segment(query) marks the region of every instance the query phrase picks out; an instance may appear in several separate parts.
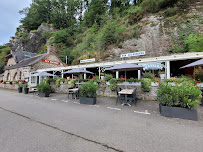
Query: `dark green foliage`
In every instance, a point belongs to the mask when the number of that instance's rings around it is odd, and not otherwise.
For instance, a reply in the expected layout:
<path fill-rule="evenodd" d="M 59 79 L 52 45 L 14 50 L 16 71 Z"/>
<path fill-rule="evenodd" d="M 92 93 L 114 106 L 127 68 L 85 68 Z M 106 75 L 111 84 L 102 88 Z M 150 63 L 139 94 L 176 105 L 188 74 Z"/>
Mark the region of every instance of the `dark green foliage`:
<path fill-rule="evenodd" d="M 152 79 L 155 77 L 153 73 L 147 72 L 143 73 L 142 72 L 143 78 L 147 78 Z"/>
<path fill-rule="evenodd" d="M 116 90 L 117 86 L 117 79 L 114 78 L 110 79 L 109 83 L 110 81 L 110 86 L 109 86 L 112 91 Z"/>
<path fill-rule="evenodd" d="M 195 109 L 200 103 L 200 101 L 196 99 L 200 98 L 201 92 L 200 88 L 199 88 L 195 85 L 189 81 L 184 81 L 181 85 L 177 85 L 173 86 L 169 84 L 163 84 L 165 83 L 161 82 L 158 88 L 157 95 L 157 99 L 160 103 L 161 105 L 168 106 L 181 107 L 191 109 Z"/>
<path fill-rule="evenodd" d="M 184 20 L 179 23 L 178 34 L 178 36 L 174 36 L 172 33 L 173 46 L 172 46 L 170 51 L 174 53 L 194 52 L 201 52 L 203 49 L 203 34 L 196 32 L 194 26 L 195 22 L 194 24 L 191 20 Z"/>
<path fill-rule="evenodd" d="M 105 74 L 105 78 L 104 79 L 106 82 L 110 81 L 113 77 L 111 74 Z"/>
<path fill-rule="evenodd" d="M 145 92 L 149 92 L 151 89 L 151 79 L 147 78 L 142 78 L 141 81 L 141 87 L 144 93 Z"/>
<path fill-rule="evenodd" d="M 97 96 L 96 95 L 97 85 L 96 85 L 92 82 L 91 81 L 87 83 L 82 85 L 79 89 L 80 96 L 83 97 L 93 98 Z"/>
<path fill-rule="evenodd" d="M 44 93 L 50 93 L 51 92 L 51 88 L 50 84 L 43 82 L 39 84 L 38 84 L 37 88 L 39 92 Z"/>

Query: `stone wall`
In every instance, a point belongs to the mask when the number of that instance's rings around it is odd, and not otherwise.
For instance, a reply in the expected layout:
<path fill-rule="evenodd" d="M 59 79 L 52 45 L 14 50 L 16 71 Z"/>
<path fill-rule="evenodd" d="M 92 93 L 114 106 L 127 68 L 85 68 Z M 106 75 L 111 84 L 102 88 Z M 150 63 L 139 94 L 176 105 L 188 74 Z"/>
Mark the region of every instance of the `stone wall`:
<path fill-rule="evenodd" d="M 59 67 L 63 67 L 64 66 L 61 60 L 53 53 L 52 53 L 45 58 L 44 59 L 52 61 L 60 62 L 60 65 L 48 63 L 42 62 L 42 60 L 38 62 L 32 66 L 32 71 L 36 71 L 38 69 L 54 68 Z"/>
<path fill-rule="evenodd" d="M 156 96 L 156 92 L 158 87 L 156 86 L 152 86 L 152 88 L 150 92 L 143 92 L 140 85 L 131 85 L 127 86 L 128 89 L 132 89 L 136 88 L 136 95 L 139 100 L 155 100 Z M 53 92 L 58 93 L 67 93 L 70 86 L 70 84 L 66 83 L 61 83 L 60 87 L 56 87 L 56 85 L 55 83 L 51 83 L 51 87 Z M 104 89 L 100 88 L 97 90 L 97 95 L 111 97 L 115 97 L 117 96 L 115 91 L 111 91 L 109 87 L 108 86 Z M 18 88 L 19 87 L 15 84 L 9 85 L 11 84 L 4 84 L 0 83 L 0 88 L 4 88 L 17 90 Z M 119 88 L 124 89 L 125 87 L 125 85 L 121 85 L 123 86 L 119 86 Z"/>
<path fill-rule="evenodd" d="M 13 69 L 7 70 L 5 70 L 4 75 L 3 81 L 4 79 L 4 81 L 8 80 L 10 81 L 15 80 L 21 80 L 19 79 L 24 80 L 24 78 L 29 77 L 30 71 L 30 67 L 22 67 L 20 68 Z M 10 76 L 10 80 L 8 78 L 8 73 Z"/>
<path fill-rule="evenodd" d="M 128 85 L 127 88 L 130 89 L 135 89 L 136 87 L 136 95 L 138 99 L 143 100 L 155 100 L 156 96 L 156 92 L 158 88 L 157 86 L 152 86 L 152 88 L 150 92 L 143 92 L 141 88 L 141 85 L 140 84 L 136 84 L 134 85 Z M 67 93 L 68 91 L 68 87 L 70 87 L 70 84 L 66 83 L 61 83 L 60 87 L 56 87 L 56 84 L 55 83 L 51 83 L 52 91 L 58 93 Z M 100 87 L 97 91 L 97 95 L 111 97 L 115 97 L 117 96 L 115 91 L 111 91 L 109 87 L 110 86 L 106 86 L 106 88 L 105 89 L 101 88 Z M 120 86 L 117 87 L 123 89 L 125 88 L 125 85 L 122 85 Z"/>
<path fill-rule="evenodd" d="M 7 84 L 0 83 L 0 88 L 4 88 L 8 89 L 17 90 L 18 89 L 18 85 L 16 84 L 11 84 L 7 83 Z"/>

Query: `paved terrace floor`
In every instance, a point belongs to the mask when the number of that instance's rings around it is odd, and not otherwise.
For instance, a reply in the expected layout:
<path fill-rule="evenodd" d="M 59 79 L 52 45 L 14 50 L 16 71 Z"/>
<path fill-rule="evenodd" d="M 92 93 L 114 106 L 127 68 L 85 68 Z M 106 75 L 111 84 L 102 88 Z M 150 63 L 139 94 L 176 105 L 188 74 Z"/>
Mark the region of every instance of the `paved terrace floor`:
<path fill-rule="evenodd" d="M 115 98 L 99 97 L 97 99 L 97 104 L 93 106 L 80 104 L 78 100 L 72 99 L 68 99 L 66 94 L 52 94 L 47 98 L 41 98 L 36 95 L 30 94 L 27 95 L 18 93 L 14 90 L 0 89 L 0 146 L 1 152 L 17 151 L 52 151 L 67 151 L 73 152 L 92 151 L 96 152 L 111 151 L 117 151 L 136 152 L 142 151 L 159 152 L 180 151 L 188 152 L 193 151 L 198 152 L 202 152 L 203 146 L 203 107 L 198 106 L 198 121 L 194 121 L 181 119 L 164 117 L 160 115 L 157 101 L 138 101 L 136 105 L 128 106 L 122 106 L 121 102 L 115 105 Z"/>

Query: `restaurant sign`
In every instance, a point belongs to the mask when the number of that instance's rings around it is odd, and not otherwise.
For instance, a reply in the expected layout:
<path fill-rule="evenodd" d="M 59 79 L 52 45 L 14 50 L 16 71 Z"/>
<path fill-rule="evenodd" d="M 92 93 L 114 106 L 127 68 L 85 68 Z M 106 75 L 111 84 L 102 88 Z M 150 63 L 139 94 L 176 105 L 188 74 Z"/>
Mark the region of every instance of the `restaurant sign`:
<path fill-rule="evenodd" d="M 60 62 L 52 61 L 44 59 L 42 59 L 42 62 L 49 63 L 53 64 L 60 65 Z"/>
<path fill-rule="evenodd" d="M 159 62 L 153 62 L 149 63 L 139 64 L 139 65 L 143 66 L 143 70 L 145 71 L 146 70 L 162 70 L 165 66 Z"/>
<path fill-rule="evenodd" d="M 93 59 L 80 60 L 80 64 L 81 63 L 94 62 L 95 60 L 95 58 L 91 58 Z"/>
<path fill-rule="evenodd" d="M 140 51 L 142 52 L 137 52 L 125 54 L 121 54 L 121 58 L 128 57 L 136 56 L 145 55 L 145 51 Z"/>

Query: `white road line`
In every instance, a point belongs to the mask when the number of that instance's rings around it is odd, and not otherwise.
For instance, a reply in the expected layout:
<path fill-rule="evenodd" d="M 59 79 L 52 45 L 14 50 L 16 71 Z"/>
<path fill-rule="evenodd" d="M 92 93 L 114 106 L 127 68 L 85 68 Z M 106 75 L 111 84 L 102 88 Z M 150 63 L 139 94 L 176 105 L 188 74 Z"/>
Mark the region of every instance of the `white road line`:
<path fill-rule="evenodd" d="M 69 102 L 69 100 L 60 100 L 63 102 Z"/>
<path fill-rule="evenodd" d="M 44 98 L 42 99 L 46 99 L 48 98 Z"/>
<path fill-rule="evenodd" d="M 54 101 L 58 99 L 52 99 L 50 100 L 54 100 Z"/>
<path fill-rule="evenodd" d="M 72 102 L 76 104 L 80 104 L 81 103 L 76 102 Z"/>
<path fill-rule="evenodd" d="M 122 110 L 118 108 L 107 107 L 108 109 L 117 110 Z"/>
<path fill-rule="evenodd" d="M 146 114 L 150 115 L 151 114 L 147 112 L 149 111 L 145 110 L 145 112 L 133 111 L 136 113 L 142 114 Z"/>
<path fill-rule="evenodd" d="M 89 105 L 95 107 L 99 107 L 101 106 L 95 105 Z"/>

